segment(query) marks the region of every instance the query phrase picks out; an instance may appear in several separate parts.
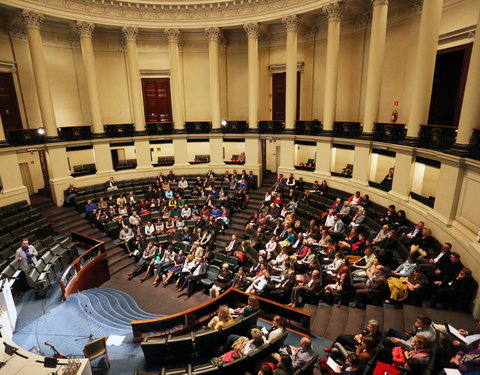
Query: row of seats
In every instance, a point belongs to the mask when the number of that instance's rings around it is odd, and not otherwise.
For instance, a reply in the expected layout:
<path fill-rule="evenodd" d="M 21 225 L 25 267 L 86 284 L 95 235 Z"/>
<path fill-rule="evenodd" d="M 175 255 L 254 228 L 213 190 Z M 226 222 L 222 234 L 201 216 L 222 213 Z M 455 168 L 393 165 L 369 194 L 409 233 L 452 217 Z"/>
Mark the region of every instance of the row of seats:
<path fill-rule="evenodd" d="M 67 237 L 57 241 L 50 236 L 43 240 L 32 243 L 38 251 L 37 263 L 30 272 L 28 276 L 33 283 L 33 286 L 39 295 L 45 295 L 49 288 L 52 284 L 57 274 L 75 259 L 77 255 L 76 244 Z M 20 268 L 20 263 L 13 258 L 0 274 L 0 278 L 13 278 L 18 277 Z"/>
<path fill-rule="evenodd" d="M 141 345 L 146 361 L 151 362 L 162 362 L 170 360 L 180 360 L 190 359 L 199 356 L 208 356 L 224 342 L 230 334 L 242 334 L 249 331 L 251 327 L 256 325 L 259 313 L 257 312 L 244 318 L 238 318 L 234 324 L 221 330 L 204 330 L 197 332 L 192 332 L 179 336 L 162 336 L 154 335 L 146 336 Z"/>

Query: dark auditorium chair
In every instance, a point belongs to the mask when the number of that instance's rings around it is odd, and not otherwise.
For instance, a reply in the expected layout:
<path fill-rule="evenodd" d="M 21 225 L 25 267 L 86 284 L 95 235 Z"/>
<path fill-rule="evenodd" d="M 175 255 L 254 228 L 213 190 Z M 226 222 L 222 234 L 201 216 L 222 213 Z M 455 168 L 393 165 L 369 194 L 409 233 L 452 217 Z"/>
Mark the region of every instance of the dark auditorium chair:
<path fill-rule="evenodd" d="M 179 359 L 191 359 L 193 352 L 193 342 L 194 332 L 191 332 L 188 334 L 177 336 L 168 335 L 167 342 L 167 346 L 169 351 L 169 355 L 170 359 L 178 360 Z"/>
<path fill-rule="evenodd" d="M 226 363 L 221 364 L 219 367 L 220 374 L 225 375 L 242 375 L 244 372 L 248 367 L 250 358 L 249 356 L 245 356 L 237 359 L 232 362 Z"/>
<path fill-rule="evenodd" d="M 210 288 L 214 283 L 216 278 L 220 271 L 220 267 L 211 264 L 207 273 L 206 277 L 202 278 L 201 280 L 201 284 L 205 286 L 205 288 Z"/>
<path fill-rule="evenodd" d="M 146 337 L 145 341 L 141 342 L 141 347 L 144 354 L 145 360 L 148 362 L 164 362 L 169 355 L 169 350 L 167 344 L 167 337 Z"/>
<path fill-rule="evenodd" d="M 196 355 L 201 356 L 212 353 L 217 348 L 219 341 L 219 334 L 220 334 L 218 330 L 202 330 L 194 333 L 194 340 L 193 342 L 195 351 L 194 351 Z"/>

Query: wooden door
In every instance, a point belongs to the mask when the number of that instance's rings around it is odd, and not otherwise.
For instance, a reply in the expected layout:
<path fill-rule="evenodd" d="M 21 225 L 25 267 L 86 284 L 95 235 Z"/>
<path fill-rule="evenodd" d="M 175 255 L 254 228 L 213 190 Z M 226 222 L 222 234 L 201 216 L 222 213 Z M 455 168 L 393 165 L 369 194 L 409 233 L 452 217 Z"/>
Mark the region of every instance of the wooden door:
<path fill-rule="evenodd" d="M 285 121 L 285 115 L 286 93 L 286 73 L 285 72 L 281 73 L 276 73 L 272 74 L 272 120 Z M 300 79 L 301 77 L 300 72 L 297 72 L 297 93 L 296 114 L 295 118 L 299 121 L 299 117 L 300 93 Z"/>
<path fill-rule="evenodd" d="M 142 87 L 144 102 L 145 118 L 147 123 L 152 122 L 173 122 L 171 103 L 170 85 L 169 78 L 142 78 Z"/>
<path fill-rule="evenodd" d="M 5 130 L 22 129 L 22 123 L 19 110 L 18 103 L 16 95 L 13 77 L 11 73 L 0 73 L 0 114 L 4 129 Z"/>

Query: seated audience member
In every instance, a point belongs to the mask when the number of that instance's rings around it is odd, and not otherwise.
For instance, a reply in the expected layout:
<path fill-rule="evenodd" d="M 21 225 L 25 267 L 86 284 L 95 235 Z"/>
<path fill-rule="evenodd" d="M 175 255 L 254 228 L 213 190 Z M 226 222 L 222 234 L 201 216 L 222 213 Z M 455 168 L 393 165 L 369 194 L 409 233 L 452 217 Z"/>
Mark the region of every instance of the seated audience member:
<path fill-rule="evenodd" d="M 431 230 L 428 228 L 423 228 L 422 231 L 422 235 L 416 242 L 416 243 L 411 245 L 410 248 L 410 255 L 413 255 L 421 259 L 426 258 L 430 249 L 433 239 Z"/>
<path fill-rule="evenodd" d="M 423 370 L 429 361 L 432 353 L 433 341 L 423 336 L 417 336 L 413 338 L 411 345 L 407 348 L 401 347 L 388 348 L 390 347 L 385 347 L 379 352 L 377 365 L 378 367 L 378 363 L 387 364 L 391 364 L 397 367 L 401 366 L 405 368 L 407 374 L 421 374 Z"/>
<path fill-rule="evenodd" d="M 357 228 L 362 225 L 363 225 L 366 219 L 366 215 L 365 210 L 363 207 L 360 207 L 349 225 L 352 227 L 356 227 Z"/>
<path fill-rule="evenodd" d="M 113 177 L 110 177 L 108 181 L 105 184 L 105 190 L 109 191 L 116 190 L 119 188 L 117 187 Z"/>
<path fill-rule="evenodd" d="M 452 245 L 446 241 L 443 245 L 441 250 L 438 255 L 433 258 L 429 258 L 426 262 L 421 264 L 420 267 L 424 270 L 427 275 L 432 276 L 438 268 L 439 270 L 444 271 L 449 267 L 451 262 L 450 259 Z"/>
<path fill-rule="evenodd" d="M 394 168 L 392 167 L 393 168 L 389 168 L 387 175 L 384 178 L 380 183 L 380 184 L 386 188 L 391 188 L 394 176 Z"/>
<path fill-rule="evenodd" d="M 288 355 L 281 355 L 280 358 L 277 363 L 275 371 L 274 370 L 273 375 L 291 375 L 295 372 L 294 371 L 292 364 L 292 360 L 290 356 Z M 258 373 L 260 374 L 258 375 L 264 375 L 263 371 L 262 374 Z M 263 364 L 262 367 L 263 369 Z"/>
<path fill-rule="evenodd" d="M 321 370 L 322 374 L 335 375 L 333 374 L 355 375 L 359 375 L 363 373 L 363 369 L 364 365 L 360 359 L 356 354 L 352 353 L 345 358 L 345 365 L 338 365 L 335 370 L 331 369 L 326 363 L 327 359 L 321 359 L 320 362 Z"/>
<path fill-rule="evenodd" d="M 376 267 L 375 273 L 364 283 L 355 283 L 353 286 L 355 290 L 355 301 L 354 306 L 357 307 L 364 308 L 368 300 L 368 294 L 371 292 L 378 294 L 378 299 L 383 300 L 384 298 L 383 294 L 387 287 L 386 276 L 385 278 L 384 268 L 381 264 Z"/>
<path fill-rule="evenodd" d="M 241 316 L 242 318 L 251 315 L 259 310 L 259 302 L 257 298 L 253 295 L 249 295 L 247 301 L 247 305 L 233 309 L 229 309 L 229 313 L 233 316 L 236 317 Z"/>
<path fill-rule="evenodd" d="M 390 224 L 390 225 L 397 221 L 397 214 L 395 205 L 391 204 L 393 205 L 389 205 L 388 208 L 387 212 L 384 216 L 380 218 L 380 222 L 383 223 Z"/>
<path fill-rule="evenodd" d="M 261 346 L 265 344 L 267 342 L 262 331 L 260 329 L 256 328 L 252 328 L 251 333 L 252 338 L 246 345 L 243 352 L 244 355 L 249 355 L 254 353 L 259 350 Z"/>
<path fill-rule="evenodd" d="M 334 219 L 333 226 L 329 229 L 330 235 L 334 240 L 338 240 L 346 235 L 346 230 L 345 225 L 342 220 L 338 214 L 334 214 Z"/>
<path fill-rule="evenodd" d="M 64 195 L 65 196 L 64 201 L 64 206 L 70 206 L 74 204 L 74 199 L 78 194 L 78 189 L 73 185 L 75 184 L 69 184 L 68 188 L 65 190 Z"/>
<path fill-rule="evenodd" d="M 168 271 L 167 275 L 163 275 L 163 287 L 166 287 L 169 283 L 172 278 L 177 275 L 181 272 L 186 261 L 186 258 L 182 249 L 174 256 L 174 259 L 173 264 Z"/>
<path fill-rule="evenodd" d="M 390 292 L 390 297 L 384 302 L 388 303 L 405 301 L 409 297 L 410 297 L 409 301 L 413 304 L 421 302 L 417 300 L 422 297 L 418 293 L 425 288 L 428 283 L 428 280 L 420 269 L 415 268 L 411 274 L 407 277 L 390 277 L 387 281 Z M 417 299 L 414 298 L 415 293 L 417 293 Z"/>
<path fill-rule="evenodd" d="M 354 350 L 350 350 L 346 348 L 338 342 L 334 344 L 331 352 L 331 356 L 337 361 L 341 363 L 345 363 L 347 357 L 351 354 L 356 354 L 360 361 L 362 368 L 374 357 L 375 353 L 378 343 L 374 338 L 368 335 L 364 335 L 360 341 L 360 345 L 356 346 Z"/>
<path fill-rule="evenodd" d="M 259 277 L 255 278 L 255 279 L 246 290 L 246 293 L 250 293 L 252 294 L 259 295 L 263 294 L 268 285 L 270 281 L 270 275 L 268 272 L 263 275 Z"/>
<path fill-rule="evenodd" d="M 357 347 L 361 345 L 362 339 L 367 336 L 371 337 L 374 341 L 377 346 L 380 342 L 382 337 L 382 333 L 380 329 L 380 325 L 378 321 L 374 319 L 368 321 L 366 328 L 359 333 L 355 335 L 347 334 L 338 336 L 333 345 L 333 347 L 337 343 L 346 349 L 350 351 L 354 351 Z M 328 352 L 332 350 L 332 348 L 325 348 L 324 351 Z"/>
<path fill-rule="evenodd" d="M 222 266 L 222 268 L 217 276 L 213 286 L 210 289 L 210 294 L 211 298 L 215 298 L 216 297 L 228 287 L 233 278 L 233 273 L 229 270 L 229 266 L 226 262 Z"/>
<path fill-rule="evenodd" d="M 454 280 L 448 283 L 443 284 L 432 295 L 430 303 L 433 308 L 438 304 L 441 304 L 444 308 L 453 309 L 459 309 L 468 310 L 470 306 L 471 300 L 477 288 L 477 284 L 472 276 L 472 271 L 467 268 L 463 268 Z"/>
<path fill-rule="evenodd" d="M 280 359 L 280 355 L 284 355 L 289 355 L 292 360 L 292 366 L 295 370 L 301 367 L 305 364 L 309 362 L 316 354 L 312 348 L 312 344 L 311 339 L 303 336 L 300 340 L 300 347 L 289 346 L 285 346 L 281 347 L 278 353 L 279 355 L 275 356 Z"/>
<path fill-rule="evenodd" d="M 174 246 L 170 245 L 165 250 L 162 255 L 157 264 L 156 263 L 155 274 L 156 276 L 152 284 L 156 287 L 160 283 L 161 275 L 170 268 L 173 264 L 175 257 L 175 252 L 173 251 L 173 247 Z"/>
<path fill-rule="evenodd" d="M 295 308 L 306 296 L 314 294 L 320 290 L 322 279 L 321 281 L 320 271 L 316 270 L 313 270 L 310 278 L 306 283 L 301 276 L 301 281 L 298 281 L 297 285 L 292 288 L 291 298 L 291 302 L 287 305 L 293 308 Z"/>
<path fill-rule="evenodd" d="M 142 272 L 148 267 L 149 263 L 153 260 L 157 253 L 158 249 L 155 245 L 154 241 L 150 241 L 147 246 L 143 251 L 141 255 L 140 259 L 136 264 L 134 270 L 128 274 L 128 280 L 130 280 L 137 275 Z"/>
<path fill-rule="evenodd" d="M 414 260 L 413 256 L 409 255 L 406 261 L 400 265 L 394 270 L 390 272 L 390 276 L 398 278 L 407 277 L 417 268 L 417 265 Z"/>
<path fill-rule="evenodd" d="M 327 285 L 324 289 L 324 297 L 323 301 L 331 305 L 337 300 L 339 304 L 343 303 L 349 292 L 351 289 L 351 283 L 350 270 L 347 266 L 343 265 L 338 271 L 335 277 L 336 282 Z M 343 295 L 345 298 L 342 298 Z"/>
<path fill-rule="evenodd" d="M 226 328 L 234 323 L 234 320 L 230 314 L 228 310 L 228 306 L 224 305 L 221 305 L 218 310 L 217 315 L 213 317 L 210 321 L 207 326 L 208 328 L 217 330 Z"/>
<path fill-rule="evenodd" d="M 381 230 L 380 230 L 376 236 L 372 241 L 372 244 L 379 246 L 381 246 L 383 242 L 387 237 L 389 230 L 389 226 L 385 224 L 386 225 L 383 225 Z"/>
<path fill-rule="evenodd" d="M 454 252 L 450 254 L 450 262 L 446 264 L 444 268 L 442 269 L 439 268 L 435 269 L 433 277 L 435 281 L 434 282 L 435 288 L 440 288 L 445 286 L 456 278 L 459 273 L 464 267 L 460 259 L 460 254 Z"/>
<path fill-rule="evenodd" d="M 119 244 L 124 247 L 125 251 L 130 255 L 132 252 L 130 248 L 130 246 L 131 246 L 135 236 L 134 233 L 131 228 L 125 225 L 121 231 L 120 229 L 119 236 Z"/>
<path fill-rule="evenodd" d="M 411 350 L 414 339 L 419 336 L 422 336 L 429 340 L 433 342 L 436 336 L 436 332 L 434 327 L 433 327 L 431 318 L 425 314 L 419 314 L 415 320 L 413 328 L 409 332 L 405 333 L 394 328 L 393 327 L 389 329 L 386 335 L 385 341 L 385 345 L 390 346 L 400 346 L 406 350 Z"/>
<path fill-rule="evenodd" d="M 87 202 L 84 207 L 85 209 L 86 217 L 92 227 L 95 227 L 95 218 L 96 212 L 98 209 L 98 207 L 96 203 L 92 202 L 92 200 L 87 200 Z"/>
<path fill-rule="evenodd" d="M 178 297 L 185 296 L 185 300 L 189 299 L 193 293 L 195 285 L 197 285 L 205 275 L 208 271 L 209 266 L 203 257 L 198 258 L 196 267 L 193 270 L 188 276 L 186 276 L 182 284 L 177 290 L 177 292 L 181 292 L 186 288 L 186 292 L 179 295 Z"/>
<path fill-rule="evenodd" d="M 415 226 L 404 233 L 402 233 L 400 240 L 401 243 L 408 248 L 413 244 L 417 244 L 420 239 L 422 236 L 422 231 L 424 227 L 424 222 L 420 221 Z"/>
<path fill-rule="evenodd" d="M 450 359 L 450 363 L 452 367 L 457 369 L 462 374 L 477 374 L 480 370 L 480 342 L 476 348 L 472 348 L 469 350 L 461 350 L 456 353 L 455 356 Z M 442 371 L 439 375 L 443 375 L 446 373 Z"/>
<path fill-rule="evenodd" d="M 367 247 L 364 252 L 364 256 L 359 259 L 351 264 L 351 267 L 353 271 L 352 275 L 355 277 L 366 277 L 367 275 L 365 271 L 371 267 L 375 259 L 377 258 L 373 251 L 372 247 Z"/>
<path fill-rule="evenodd" d="M 234 250 L 235 252 L 236 250 L 240 244 L 240 241 L 237 240 L 237 237 L 234 233 L 231 237 L 231 241 L 229 243 L 225 248 L 224 252 L 230 255 L 233 254 Z"/>

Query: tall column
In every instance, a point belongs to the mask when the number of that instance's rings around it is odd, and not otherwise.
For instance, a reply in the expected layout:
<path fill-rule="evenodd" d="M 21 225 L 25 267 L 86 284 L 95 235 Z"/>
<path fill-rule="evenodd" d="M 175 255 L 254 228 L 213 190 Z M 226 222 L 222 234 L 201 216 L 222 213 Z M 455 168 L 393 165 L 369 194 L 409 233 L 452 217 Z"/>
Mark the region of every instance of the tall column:
<path fill-rule="evenodd" d="M 475 35 L 467 78 L 460 117 L 455 147 L 460 148 L 465 148 L 469 144 L 469 140 L 472 134 L 472 130 L 477 127 L 478 121 L 480 117 L 480 107 L 478 102 L 480 97 L 480 13 L 479 16 L 476 28 Z"/>
<path fill-rule="evenodd" d="M 319 174 L 323 177 L 330 177 L 331 175 L 332 148 L 331 139 L 329 138 L 325 138 L 316 142 L 316 165 L 315 174 Z"/>
<path fill-rule="evenodd" d="M 221 30 L 217 27 L 204 28 L 209 41 L 209 64 L 210 86 L 211 117 L 212 123 L 212 129 L 220 129 L 221 123 L 221 114 L 220 91 L 219 59 L 219 43 L 221 36 Z"/>
<path fill-rule="evenodd" d="M 286 53 L 286 88 L 285 111 L 285 125 L 286 129 L 293 131 L 295 127 L 297 104 L 297 37 L 299 25 L 299 17 L 296 15 L 292 15 L 281 18 L 287 30 Z"/>
<path fill-rule="evenodd" d="M 110 144 L 109 142 L 104 140 L 99 139 L 94 142 L 93 146 L 93 150 L 95 159 L 95 164 L 97 172 L 97 176 L 109 176 L 115 172 L 113 168 L 113 164 L 111 155 Z"/>
<path fill-rule="evenodd" d="M 54 138 L 58 137 L 56 120 L 47 72 L 40 31 L 40 25 L 44 18 L 43 15 L 31 10 L 23 10 L 21 14 L 23 22 L 26 27 L 27 35 L 34 74 L 41 115 L 46 134 L 48 138 Z"/>
<path fill-rule="evenodd" d="M 136 132 L 141 133 L 145 131 L 145 124 L 144 109 L 143 105 L 141 83 L 137 57 L 137 49 L 136 38 L 138 34 L 138 28 L 130 26 L 122 26 L 122 31 L 126 44 L 127 65 L 130 83 L 130 92 L 133 111 L 134 124 Z"/>
<path fill-rule="evenodd" d="M 301 85 L 299 94 L 301 99 L 299 110 L 300 112 L 298 116 L 301 119 L 313 119 L 313 107 L 314 85 L 315 57 L 315 41 L 317 30 L 317 26 L 313 26 L 303 31 L 302 35 L 303 43 L 303 69 L 301 77 Z"/>
<path fill-rule="evenodd" d="M 327 51 L 326 59 L 325 80 L 324 108 L 323 125 L 323 131 L 329 133 L 333 132 L 333 125 L 335 120 L 336 110 L 337 88 L 339 54 L 340 38 L 340 22 L 345 9 L 343 2 L 337 1 L 324 6 L 323 11 L 328 19 L 328 28 Z"/>
<path fill-rule="evenodd" d="M 184 129 L 184 104 L 185 100 L 182 82 L 182 77 L 180 61 L 179 45 L 181 36 L 181 31 L 176 28 L 171 28 L 169 29 L 165 29 L 164 32 L 168 40 L 168 44 L 170 68 L 170 76 L 172 89 L 173 109 L 173 117 L 175 130 L 180 131 Z"/>
<path fill-rule="evenodd" d="M 383 69 L 387 22 L 388 6 L 390 0 L 372 0 L 373 10 L 368 62 L 364 112 L 363 131 L 367 136 L 371 134 L 373 130 L 373 124 L 378 120 Z"/>
<path fill-rule="evenodd" d="M 92 41 L 92 37 L 95 25 L 93 22 L 77 21 L 76 26 L 77 32 L 79 33 L 82 52 L 82 56 L 86 75 L 86 80 L 89 103 L 91 118 L 93 126 L 93 133 L 97 135 L 104 133 L 102 115 L 97 82 L 95 60 Z"/>
<path fill-rule="evenodd" d="M 420 125 L 427 124 L 428 118 L 436 57 L 442 9 L 443 5 L 443 0 L 429 0 L 423 2 L 423 10 L 421 16 L 420 26 L 417 49 L 417 54 L 415 67 L 414 78 L 409 115 L 407 123 L 407 135 L 406 139 L 407 143 L 413 143 L 417 140 Z"/>
<path fill-rule="evenodd" d="M 243 25 L 248 37 L 248 95 L 249 129 L 257 129 L 258 127 L 259 94 L 259 54 L 258 49 L 259 27 L 258 23 L 254 22 Z"/>

